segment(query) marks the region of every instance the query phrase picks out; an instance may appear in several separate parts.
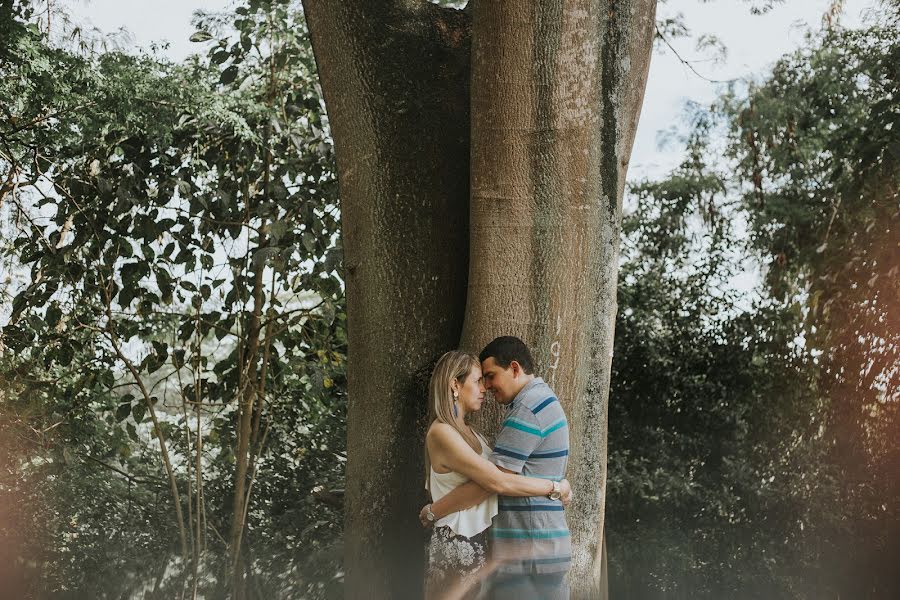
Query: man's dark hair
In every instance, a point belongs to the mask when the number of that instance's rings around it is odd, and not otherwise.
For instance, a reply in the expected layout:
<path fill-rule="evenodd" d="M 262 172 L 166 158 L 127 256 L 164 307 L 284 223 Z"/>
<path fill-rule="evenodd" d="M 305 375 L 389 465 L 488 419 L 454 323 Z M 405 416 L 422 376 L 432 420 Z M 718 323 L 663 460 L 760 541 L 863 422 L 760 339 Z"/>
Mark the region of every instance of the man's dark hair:
<path fill-rule="evenodd" d="M 504 369 L 508 368 L 513 359 L 518 363 L 526 374 L 532 374 L 534 370 L 534 363 L 529 349 L 525 343 L 517 337 L 511 336 L 501 336 L 490 342 L 481 352 L 478 359 L 483 362 L 488 358 L 493 357 L 498 366 Z"/>

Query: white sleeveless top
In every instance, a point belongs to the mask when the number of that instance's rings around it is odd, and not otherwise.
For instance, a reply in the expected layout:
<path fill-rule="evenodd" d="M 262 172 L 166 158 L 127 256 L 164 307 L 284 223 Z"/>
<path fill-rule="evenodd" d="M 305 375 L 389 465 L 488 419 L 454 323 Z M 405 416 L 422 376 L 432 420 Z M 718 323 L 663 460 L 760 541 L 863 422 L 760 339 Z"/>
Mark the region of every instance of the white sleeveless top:
<path fill-rule="evenodd" d="M 467 537 L 471 537 L 487 529 L 491 524 L 493 518 L 498 512 L 498 504 L 497 495 L 494 494 L 475 506 L 447 515 L 436 521 L 434 526 L 448 526 L 454 533 Z M 437 473 L 432 466 L 430 474 L 429 483 L 432 500 L 435 502 L 458 486 L 470 481 L 465 476 L 456 472 Z M 490 455 L 491 449 L 477 433 L 476 435 L 482 447 L 482 456 L 487 459 Z"/>

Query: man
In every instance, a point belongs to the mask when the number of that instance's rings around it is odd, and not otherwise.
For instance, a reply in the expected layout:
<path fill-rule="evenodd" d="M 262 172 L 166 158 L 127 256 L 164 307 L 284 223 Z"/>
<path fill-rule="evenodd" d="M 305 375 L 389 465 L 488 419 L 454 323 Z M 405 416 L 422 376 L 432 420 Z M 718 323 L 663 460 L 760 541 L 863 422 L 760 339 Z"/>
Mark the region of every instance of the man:
<path fill-rule="evenodd" d="M 557 482 L 565 477 L 569 447 L 567 420 L 561 405 L 548 385 L 535 375 L 531 353 L 523 341 L 516 337 L 505 336 L 494 339 L 480 354 L 484 385 L 498 403 L 506 406 L 507 410 L 490 459 L 500 469 L 528 476 L 545 478 Z M 488 581 L 482 597 L 526 599 L 561 599 L 570 597 L 565 577 L 569 568 L 571 554 L 570 537 L 562 505 L 557 499 L 545 497 L 499 497 L 499 509 L 491 530 L 491 550 L 493 559 L 499 563 L 496 574 Z M 474 481 L 459 487 L 430 506 L 431 514 L 440 516 L 473 504 L 486 494 Z"/>

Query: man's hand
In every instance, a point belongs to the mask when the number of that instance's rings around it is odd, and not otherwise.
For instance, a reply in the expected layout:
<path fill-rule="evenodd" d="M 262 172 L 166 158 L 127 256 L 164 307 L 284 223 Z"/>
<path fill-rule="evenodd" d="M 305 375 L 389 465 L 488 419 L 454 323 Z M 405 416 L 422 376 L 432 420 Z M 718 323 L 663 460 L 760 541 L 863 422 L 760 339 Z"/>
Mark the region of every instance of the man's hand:
<path fill-rule="evenodd" d="M 564 506 L 568 506 L 571 502 L 574 496 L 570 483 L 567 479 L 563 479 L 560 483 L 560 488 L 561 494 L 560 499 Z"/>
<path fill-rule="evenodd" d="M 434 522 L 429 520 L 427 516 L 428 512 L 432 505 L 427 503 L 421 510 L 419 514 L 419 518 L 421 523 L 425 528 L 434 526 Z"/>

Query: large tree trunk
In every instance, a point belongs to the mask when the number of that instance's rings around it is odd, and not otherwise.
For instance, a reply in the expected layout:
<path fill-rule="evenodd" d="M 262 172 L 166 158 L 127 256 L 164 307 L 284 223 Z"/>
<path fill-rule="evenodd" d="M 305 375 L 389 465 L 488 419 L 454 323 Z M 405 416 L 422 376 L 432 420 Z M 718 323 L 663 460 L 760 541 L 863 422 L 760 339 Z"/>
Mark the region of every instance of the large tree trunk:
<path fill-rule="evenodd" d="M 334 139 L 340 186 L 349 343 L 348 364 L 348 449 L 345 530 L 346 597 L 351 598 L 422 598 L 423 534 L 416 515 L 425 500 L 421 429 L 425 401 L 416 374 L 427 370 L 441 353 L 457 345 L 463 321 L 468 260 L 469 109 L 468 92 L 468 19 L 463 13 L 424 3 L 359 0 L 303 0 Z"/>
<path fill-rule="evenodd" d="M 517 334 L 533 348 L 538 371 L 553 387 L 570 417 L 571 459 L 568 474 L 577 492 L 568 514 L 573 544 L 572 590 L 575 598 L 599 597 L 606 472 L 607 407 L 615 315 L 621 204 L 625 175 L 643 96 L 655 26 L 655 0 L 534 2 L 530 0 L 477 3 L 473 16 L 472 59 L 472 139 L 469 291 L 462 347 L 477 349 L 497 335 Z M 485 410 L 483 425 L 490 429 L 497 419 Z"/>
<path fill-rule="evenodd" d="M 305 7 L 334 136 L 341 189 L 350 341 L 346 542 L 347 598 L 409 598 L 421 595 L 422 538 L 415 520 L 423 481 L 418 424 L 425 403 L 413 377 L 442 352 L 458 345 L 475 351 L 497 334 L 518 334 L 533 347 L 540 374 L 554 387 L 570 416 L 572 453 L 569 474 L 578 494 L 568 516 L 573 536 L 572 582 L 575 598 L 599 596 L 606 471 L 606 414 L 615 312 L 621 201 L 625 175 L 645 85 L 654 29 L 655 0 L 512 0 L 475 2 L 471 23 L 471 173 L 469 167 L 469 20 L 465 13 L 420 2 L 373 2 L 369 0 L 304 0 Z M 486 412 L 482 424 L 496 426 L 496 412 Z"/>

